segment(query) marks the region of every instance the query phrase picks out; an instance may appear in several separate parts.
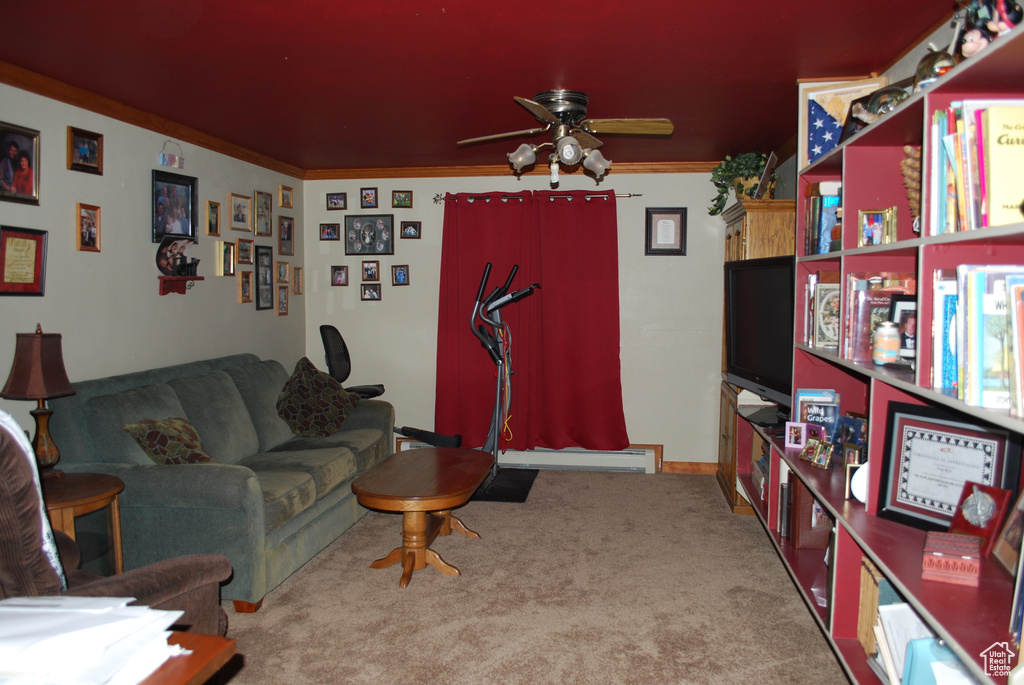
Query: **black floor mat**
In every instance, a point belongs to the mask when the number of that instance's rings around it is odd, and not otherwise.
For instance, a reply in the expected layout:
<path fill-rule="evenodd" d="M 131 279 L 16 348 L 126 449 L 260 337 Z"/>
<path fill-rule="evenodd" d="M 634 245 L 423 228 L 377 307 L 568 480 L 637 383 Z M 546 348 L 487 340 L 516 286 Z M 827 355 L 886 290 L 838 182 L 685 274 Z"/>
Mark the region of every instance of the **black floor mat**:
<path fill-rule="evenodd" d="M 489 483 L 485 482 L 474 494 L 470 500 L 477 501 L 520 503 L 526 502 L 535 479 L 538 473 L 538 469 L 505 468 L 499 468 L 496 476 Z"/>

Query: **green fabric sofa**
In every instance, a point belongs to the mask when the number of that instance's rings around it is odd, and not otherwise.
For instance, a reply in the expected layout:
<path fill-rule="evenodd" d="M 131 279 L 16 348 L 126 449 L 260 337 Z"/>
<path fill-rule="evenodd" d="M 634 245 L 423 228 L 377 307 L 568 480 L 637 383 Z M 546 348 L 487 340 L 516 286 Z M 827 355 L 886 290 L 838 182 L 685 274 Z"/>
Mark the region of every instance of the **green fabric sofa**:
<path fill-rule="evenodd" d="M 291 372 L 275 361 L 263 361 L 251 354 L 241 354 L 75 383 L 76 394 L 52 401 L 51 433 L 62 454 L 58 467 L 67 471 L 101 472 L 116 475 L 126 483 L 120 501 L 124 568 L 138 568 L 163 559 L 194 553 L 221 553 L 229 558 L 234 572 L 221 597 L 234 600 L 239 610 L 255 611 L 265 595 L 367 513 L 357 504 L 349 482 L 389 455 L 393 444 L 394 408 L 382 400 L 362 400 L 337 433 L 324 438 L 298 438 L 277 414 L 276 401 Z M 137 420 L 185 417 L 197 429 L 205 450 L 217 463 L 157 466 L 122 427 Z"/>

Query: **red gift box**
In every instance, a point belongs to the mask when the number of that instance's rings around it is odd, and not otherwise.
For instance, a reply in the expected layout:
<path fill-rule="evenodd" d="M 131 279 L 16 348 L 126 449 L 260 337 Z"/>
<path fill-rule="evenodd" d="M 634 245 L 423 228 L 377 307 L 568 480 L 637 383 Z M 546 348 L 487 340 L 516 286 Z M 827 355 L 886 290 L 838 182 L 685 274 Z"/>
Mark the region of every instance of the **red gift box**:
<path fill-rule="evenodd" d="M 981 539 L 974 536 L 951 533 L 927 532 L 922 565 L 922 578 L 955 584 L 978 586 L 980 573 L 980 556 Z"/>

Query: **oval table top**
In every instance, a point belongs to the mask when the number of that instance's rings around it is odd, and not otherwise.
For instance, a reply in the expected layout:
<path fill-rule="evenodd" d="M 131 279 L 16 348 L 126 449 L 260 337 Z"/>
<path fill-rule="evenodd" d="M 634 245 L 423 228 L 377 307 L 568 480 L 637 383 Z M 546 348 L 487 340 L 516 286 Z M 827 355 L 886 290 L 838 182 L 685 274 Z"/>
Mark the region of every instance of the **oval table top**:
<path fill-rule="evenodd" d="M 352 482 L 351 486 L 359 502 L 365 507 L 387 511 L 440 511 L 457 507 L 467 502 L 487 476 L 494 462 L 494 455 L 480 450 L 464 448 L 423 448 L 402 451 L 395 453 Z"/>

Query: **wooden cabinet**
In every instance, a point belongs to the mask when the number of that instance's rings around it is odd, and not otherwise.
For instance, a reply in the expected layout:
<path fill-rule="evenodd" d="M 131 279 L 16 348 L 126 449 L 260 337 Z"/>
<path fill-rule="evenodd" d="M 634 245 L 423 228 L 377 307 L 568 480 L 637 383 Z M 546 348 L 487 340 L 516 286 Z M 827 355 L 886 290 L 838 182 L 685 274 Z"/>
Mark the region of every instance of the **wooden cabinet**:
<path fill-rule="evenodd" d="M 753 514 L 753 509 L 737 489 L 737 448 L 736 441 L 737 419 L 737 389 L 723 380 L 721 388 L 720 413 L 720 428 L 718 462 L 716 477 L 730 507 L 734 514 Z"/>
<path fill-rule="evenodd" d="M 897 108 L 800 172 L 798 183 L 795 331 L 802 332 L 808 317 L 805 288 L 809 278 L 827 270 L 839 273 L 842 298 L 840 322 L 850 322 L 851 273 L 910 272 L 916 276 L 915 304 L 919 331 L 915 366 L 878 366 L 847 351 L 847 341 L 856 334 L 841 324 L 839 350 L 810 346 L 799 333 L 794 341 L 793 388 L 833 388 L 840 393 L 840 412 L 867 415 L 867 493 L 863 503 L 846 497 L 844 470 L 841 465 L 825 470 L 799 458 L 799 449 L 784 447 L 783 437 L 739 420 L 734 438 L 735 443 L 765 441 L 772 445 L 768 485 L 762 498 L 747 460 L 738 463 L 738 482 L 851 679 L 861 683 L 879 683 L 857 636 L 861 613 L 861 570 L 865 559 L 874 565 L 938 638 L 944 641 L 976 681 L 984 683 L 1007 683 L 1007 675 L 990 672 L 987 653 L 1000 643 L 1019 653 L 1009 629 L 1015 582 L 993 558 L 982 558 L 980 584 L 977 588 L 921 579 L 925 530 L 880 515 L 889 467 L 887 437 L 893 404 L 950 412 L 962 423 L 993 427 L 1016 438 L 1004 458 L 1019 468 L 1024 421 L 1006 410 L 982 408 L 959 398 L 955 389 L 933 385 L 933 343 L 934 331 L 942 329 L 941 309 L 935 308 L 935 276 L 964 265 L 1024 265 L 1024 222 L 957 232 L 939 231 L 940 202 L 945 202 L 945 190 L 929 189 L 930 170 L 942 144 L 930 129 L 936 113 L 946 112 L 955 102 L 975 98 L 1024 98 L 1019 72 L 1024 60 L 1024 27 L 1019 26 L 974 57 L 958 65 L 929 88 L 908 98 Z M 780 532 L 782 485 L 798 482 L 809 491 L 815 502 L 835 523 L 827 557 L 819 550 L 796 549 Z M 841 249 L 825 254 L 804 254 L 806 192 L 812 183 L 841 180 L 844 218 Z M 915 227 L 899 170 L 906 144 L 921 146 L 924 184 L 919 233 Z M 895 241 L 858 247 L 858 214 L 895 207 Z"/>
<path fill-rule="evenodd" d="M 748 198 L 743 198 L 724 210 L 721 215 L 726 223 L 725 260 L 730 261 L 794 254 L 795 209 L 795 200 L 755 200 Z"/>

